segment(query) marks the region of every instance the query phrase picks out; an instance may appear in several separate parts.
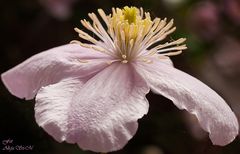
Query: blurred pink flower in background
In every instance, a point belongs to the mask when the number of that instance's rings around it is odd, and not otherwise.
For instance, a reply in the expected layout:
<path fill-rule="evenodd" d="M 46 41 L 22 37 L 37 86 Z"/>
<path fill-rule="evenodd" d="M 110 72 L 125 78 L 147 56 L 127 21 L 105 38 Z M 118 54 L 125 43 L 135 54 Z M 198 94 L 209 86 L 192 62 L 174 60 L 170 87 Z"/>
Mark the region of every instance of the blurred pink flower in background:
<path fill-rule="evenodd" d="M 237 82 L 240 77 L 240 41 L 233 38 L 223 36 L 223 38 L 219 43 L 219 44 L 216 49 L 217 52 L 214 54 L 213 61 L 217 67 L 218 67 L 220 72 L 227 77 L 234 78 Z"/>
<path fill-rule="evenodd" d="M 224 12 L 229 18 L 229 20 L 230 18 L 232 22 L 238 25 L 240 25 L 240 1 L 238 0 L 222 0 L 222 4 L 221 2 L 222 8 Z"/>
<path fill-rule="evenodd" d="M 213 3 L 209 1 L 204 1 L 198 3 L 192 7 L 190 12 L 189 13 L 189 17 L 188 21 L 187 21 L 190 26 L 190 27 L 195 34 L 201 39 L 202 39 L 206 41 L 210 41 L 217 37 L 219 35 L 220 31 L 221 27 L 220 29 L 219 11 L 217 6 Z"/>
<path fill-rule="evenodd" d="M 72 8 L 73 4 L 78 0 L 39 0 L 42 5 L 53 17 L 64 20 L 65 19 L 66 19 L 72 15 Z"/>

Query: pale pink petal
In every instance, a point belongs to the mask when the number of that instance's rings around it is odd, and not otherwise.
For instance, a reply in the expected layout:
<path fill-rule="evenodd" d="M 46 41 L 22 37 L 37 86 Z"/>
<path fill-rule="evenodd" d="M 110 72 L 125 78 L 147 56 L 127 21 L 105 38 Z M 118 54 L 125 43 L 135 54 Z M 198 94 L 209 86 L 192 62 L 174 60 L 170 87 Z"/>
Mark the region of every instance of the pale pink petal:
<path fill-rule="evenodd" d="M 238 123 L 236 117 L 232 111 L 223 99 L 215 92 L 207 86 L 197 79 L 181 71 L 167 65 L 163 62 L 157 61 L 152 62 L 154 63 L 146 64 L 140 63 L 136 64 L 136 68 L 144 77 L 150 86 L 152 90 L 172 100 L 177 107 L 181 109 L 185 109 L 197 117 L 202 128 L 208 132 L 213 144 L 220 145 L 226 145 L 234 140 L 238 133 Z"/>
<path fill-rule="evenodd" d="M 151 56 L 147 56 L 149 55 L 149 51 L 146 50 L 142 52 L 145 54 L 142 56 L 146 57 L 147 57 L 147 58 L 143 60 L 143 61 L 151 63 L 152 61 L 156 61 L 161 60 L 161 62 L 163 62 L 171 66 L 173 66 L 173 63 L 171 59 L 167 56 L 162 55 L 154 56 L 155 55 Z M 139 59 L 135 60 L 138 61 L 139 61 Z"/>
<path fill-rule="evenodd" d="M 154 62 L 155 61 L 158 60 L 156 61 L 161 60 L 161 62 L 165 62 L 163 63 L 170 65 L 168 66 L 173 66 L 173 62 L 172 61 L 169 57 L 165 56 L 161 56 L 155 57 L 155 56 L 151 58 Z"/>
<path fill-rule="evenodd" d="M 64 80 L 56 84 L 45 87 L 40 90 L 36 97 L 36 105 L 35 107 L 37 123 L 58 141 L 66 141 L 70 143 L 76 143 L 83 149 L 98 152 L 105 152 L 114 151 L 122 148 L 128 141 L 136 133 L 138 125 L 137 120 L 147 113 L 148 109 L 148 103 L 145 96 L 149 89 L 144 80 L 136 72 L 130 64 L 114 63 L 106 68 L 82 85 L 82 82 L 77 79 Z"/>
<path fill-rule="evenodd" d="M 79 45 L 73 44 L 69 44 L 63 46 L 57 47 L 38 54 L 30 58 L 13 68 L 2 74 L 1 77 L 3 82 L 9 91 L 14 95 L 20 98 L 32 99 L 41 87 L 57 82 L 64 78 L 71 76 L 75 76 L 82 77 L 89 76 L 96 73 L 100 70 L 107 66 L 107 61 L 109 61 L 109 57 L 95 51 L 84 48 Z"/>
<path fill-rule="evenodd" d="M 66 78 L 55 84 L 44 87 L 40 89 L 36 97 L 35 112 L 35 117 L 38 124 L 38 125 L 42 127 L 51 135 L 58 141 L 61 142 L 65 140 L 65 133 L 67 132 L 68 116 L 68 111 L 74 95 L 78 92 L 79 92 L 84 82 L 78 78 Z"/>

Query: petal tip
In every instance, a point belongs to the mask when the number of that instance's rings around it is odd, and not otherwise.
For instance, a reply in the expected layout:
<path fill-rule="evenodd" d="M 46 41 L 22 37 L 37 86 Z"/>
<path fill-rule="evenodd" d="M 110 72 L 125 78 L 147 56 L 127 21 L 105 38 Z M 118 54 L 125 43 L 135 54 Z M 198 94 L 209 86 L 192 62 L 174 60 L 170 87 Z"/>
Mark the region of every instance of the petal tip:
<path fill-rule="evenodd" d="M 8 71 L 1 74 L 1 79 L 4 85 L 11 94 L 19 98 L 23 99 L 24 97 L 21 93 L 20 87 L 16 87 L 19 86 L 15 84 L 14 79 L 12 79 L 11 75 L 9 75 Z"/>
<path fill-rule="evenodd" d="M 235 140 L 239 133 L 239 126 L 236 116 L 235 119 L 233 123 L 230 124 L 232 125 L 226 125 L 225 130 L 220 130 L 223 132 L 219 132 L 216 134 L 212 133 L 212 135 L 210 132 L 209 136 L 213 144 L 213 145 L 224 146 L 228 145 L 229 144 Z"/>

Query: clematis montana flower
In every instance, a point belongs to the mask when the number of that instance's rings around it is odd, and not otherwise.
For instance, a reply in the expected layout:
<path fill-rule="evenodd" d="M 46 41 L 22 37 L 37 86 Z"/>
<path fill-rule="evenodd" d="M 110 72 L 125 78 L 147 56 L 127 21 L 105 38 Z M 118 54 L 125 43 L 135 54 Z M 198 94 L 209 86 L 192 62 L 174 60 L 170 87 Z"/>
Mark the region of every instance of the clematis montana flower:
<path fill-rule="evenodd" d="M 98 11 L 105 24 L 104 26 L 93 12 L 88 15 L 93 20 L 93 24 L 85 20 L 81 20 L 82 25 L 95 34 L 98 39 L 92 37 L 82 30 L 75 28 L 80 37 L 90 43 L 83 43 L 79 41 L 73 41 L 69 44 L 54 48 L 35 55 L 12 69 L 2 74 L 2 80 L 9 91 L 14 95 L 20 98 L 33 99 L 36 95 L 35 113 L 35 117 L 38 124 L 40 126 L 56 140 L 60 142 L 65 141 L 69 143 L 77 143 L 80 148 L 97 152 L 108 152 L 121 149 L 133 136 L 136 133 L 138 126 L 137 120 L 143 117 L 148 111 L 149 104 L 145 97 L 150 89 L 154 92 L 164 96 L 172 100 L 177 107 L 188 111 L 196 116 L 202 128 L 209 133 L 210 138 L 215 145 L 225 145 L 233 141 L 238 132 L 238 123 L 234 114 L 222 98 L 215 92 L 200 81 L 193 77 L 175 68 L 168 56 L 180 54 L 187 47 L 182 43 L 186 40 L 182 38 L 171 42 L 161 43 L 167 36 L 175 30 L 172 19 L 169 23 L 166 19 L 162 20 L 158 18 L 152 20 L 149 13 L 134 7 L 124 7 L 124 9 L 112 8 L 112 14 L 106 15 L 103 10 L 99 9 Z"/>

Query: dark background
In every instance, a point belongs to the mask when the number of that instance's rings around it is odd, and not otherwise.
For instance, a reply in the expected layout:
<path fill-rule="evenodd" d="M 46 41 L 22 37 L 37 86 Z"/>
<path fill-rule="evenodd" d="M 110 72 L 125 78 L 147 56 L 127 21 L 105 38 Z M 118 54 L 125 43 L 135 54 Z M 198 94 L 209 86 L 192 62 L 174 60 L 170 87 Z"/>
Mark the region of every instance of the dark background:
<path fill-rule="evenodd" d="M 198 78 L 207 84 L 219 93 L 229 104 L 239 118 L 240 112 L 240 32 L 240 2 L 237 0 L 220 0 L 216 1 L 192 0 L 74 0 L 0 0 L 0 42 L 1 52 L 0 61 L 0 73 L 4 72 L 33 55 L 40 52 L 53 47 L 68 43 L 74 39 L 78 39 L 73 27 L 80 27 L 80 19 L 88 19 L 87 14 L 101 8 L 110 13 L 112 7 L 134 6 L 143 7 L 145 11 L 149 11 L 153 17 L 166 17 L 175 19 L 175 24 L 178 30 L 171 36 L 174 38 L 187 37 L 187 45 L 189 49 L 182 54 L 174 57 L 172 59 L 176 67 Z M 147 95 L 150 104 L 150 110 L 148 114 L 139 121 L 139 129 L 137 133 L 123 149 L 111 154 L 236 154 L 240 153 L 240 142 L 239 137 L 233 142 L 225 147 L 213 146 L 207 135 L 199 126 L 195 118 L 190 116 L 187 112 L 177 109 L 172 102 L 161 96 L 151 93 Z M 16 98 L 10 94 L 0 81 L 0 153 L 8 152 L 2 150 L 4 147 L 1 142 L 7 139 L 12 140 L 14 145 L 34 145 L 33 150 L 27 151 L 13 151 L 9 153 L 56 154 L 91 154 L 92 152 L 83 151 L 75 145 L 57 142 L 37 125 L 34 118 L 34 101 L 27 101 Z M 61 7 L 62 11 L 58 12 L 57 7 Z"/>

